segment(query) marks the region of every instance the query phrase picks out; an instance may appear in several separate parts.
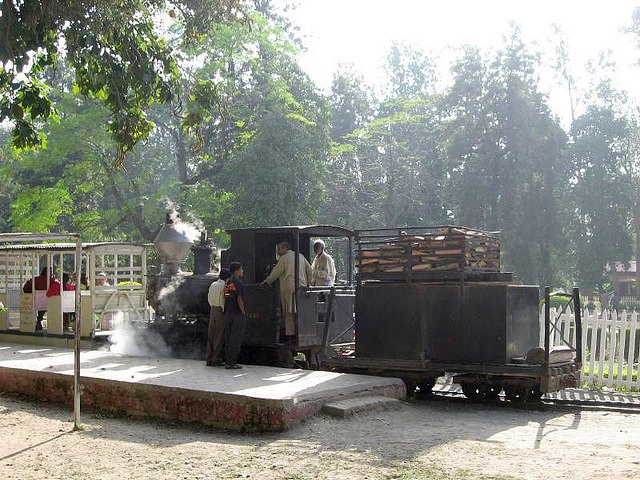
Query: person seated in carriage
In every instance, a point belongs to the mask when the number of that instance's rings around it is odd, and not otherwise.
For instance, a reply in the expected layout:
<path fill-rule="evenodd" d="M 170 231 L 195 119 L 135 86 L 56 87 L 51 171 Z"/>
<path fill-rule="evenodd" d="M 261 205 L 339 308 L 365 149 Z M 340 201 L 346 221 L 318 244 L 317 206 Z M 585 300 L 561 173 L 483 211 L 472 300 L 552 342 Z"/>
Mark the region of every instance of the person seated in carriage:
<path fill-rule="evenodd" d="M 49 267 L 43 267 L 39 275 L 34 278 L 27 280 L 23 286 L 23 293 L 32 293 L 35 291 L 46 291 L 51 287 L 56 284 L 58 285 L 58 290 L 60 287 L 60 283 L 50 271 Z M 43 328 L 42 323 L 46 310 L 44 309 L 38 309 L 37 312 L 35 331 L 42 331 Z"/>

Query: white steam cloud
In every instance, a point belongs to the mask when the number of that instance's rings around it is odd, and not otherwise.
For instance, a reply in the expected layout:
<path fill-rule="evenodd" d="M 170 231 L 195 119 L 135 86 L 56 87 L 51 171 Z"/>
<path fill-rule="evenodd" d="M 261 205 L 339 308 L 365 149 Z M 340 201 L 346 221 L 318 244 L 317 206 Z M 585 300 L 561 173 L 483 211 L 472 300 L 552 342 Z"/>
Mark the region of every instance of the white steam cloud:
<path fill-rule="evenodd" d="M 115 331 L 109 338 L 111 344 L 109 350 L 114 353 L 124 354 L 133 356 L 152 357 L 173 357 L 172 349 L 169 347 L 159 333 L 149 330 L 144 325 L 139 327 L 132 323 L 125 320 L 125 315 L 121 312 L 117 312 L 112 320 L 112 324 Z"/>
<path fill-rule="evenodd" d="M 206 232 L 204 222 L 190 212 L 185 213 L 187 219 L 182 219 L 175 206 L 174 202 L 167 198 L 164 198 L 165 208 L 174 224 L 174 228 L 180 233 L 186 236 L 192 242 L 198 241 L 202 232 Z"/>

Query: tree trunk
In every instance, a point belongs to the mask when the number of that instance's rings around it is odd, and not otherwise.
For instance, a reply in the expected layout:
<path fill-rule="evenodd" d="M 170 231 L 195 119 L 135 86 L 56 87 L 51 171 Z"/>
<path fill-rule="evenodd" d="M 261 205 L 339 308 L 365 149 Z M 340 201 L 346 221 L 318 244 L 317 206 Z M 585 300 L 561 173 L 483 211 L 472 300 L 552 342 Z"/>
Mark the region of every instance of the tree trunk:
<path fill-rule="evenodd" d="M 636 184 L 636 190 L 633 214 L 634 227 L 635 235 L 635 249 L 636 271 L 635 292 L 636 296 L 640 296 L 640 226 L 640 180 Z"/>

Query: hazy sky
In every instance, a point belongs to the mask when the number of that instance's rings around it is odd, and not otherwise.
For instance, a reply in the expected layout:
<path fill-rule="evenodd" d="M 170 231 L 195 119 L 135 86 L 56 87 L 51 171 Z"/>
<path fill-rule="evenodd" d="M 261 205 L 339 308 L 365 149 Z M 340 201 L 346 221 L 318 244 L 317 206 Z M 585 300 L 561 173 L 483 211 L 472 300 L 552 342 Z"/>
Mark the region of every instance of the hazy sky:
<path fill-rule="evenodd" d="M 322 89 L 329 90 L 333 73 L 340 63 L 352 63 L 364 74 L 368 83 L 375 85 L 382 83 L 383 73 L 380 67 L 393 40 L 405 42 L 436 55 L 438 65 L 445 65 L 455 54 L 455 48 L 463 44 L 473 44 L 485 48 L 494 48 L 500 45 L 512 21 L 520 26 L 525 42 L 535 41 L 543 53 L 551 54 L 548 41 L 552 36 L 552 24 L 557 24 L 566 36 L 572 56 L 576 63 L 574 75 L 586 82 L 583 66 L 589 58 L 596 58 L 600 51 L 612 49 L 620 72 L 620 80 L 625 88 L 638 90 L 634 97 L 640 98 L 640 68 L 632 66 L 640 59 L 640 49 L 636 45 L 636 39 L 620 30 L 631 23 L 631 13 L 635 5 L 640 7 L 640 0 L 553 0 L 330 0 L 300 0 L 298 9 L 292 14 L 295 21 L 301 28 L 300 33 L 308 50 L 300 59 L 302 66 Z"/>

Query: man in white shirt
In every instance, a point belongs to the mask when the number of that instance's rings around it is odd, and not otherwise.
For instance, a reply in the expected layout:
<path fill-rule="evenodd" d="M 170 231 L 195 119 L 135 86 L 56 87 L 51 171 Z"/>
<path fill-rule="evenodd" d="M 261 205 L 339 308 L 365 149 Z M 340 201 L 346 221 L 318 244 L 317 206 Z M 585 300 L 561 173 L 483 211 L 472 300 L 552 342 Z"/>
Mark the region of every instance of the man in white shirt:
<path fill-rule="evenodd" d="M 101 272 L 96 275 L 96 286 L 101 287 L 105 287 L 110 286 L 110 283 L 108 282 L 106 273 L 102 272 Z"/>
<path fill-rule="evenodd" d="M 335 280 L 336 272 L 335 264 L 333 259 L 325 250 L 325 243 L 319 239 L 314 242 L 313 248 L 316 255 L 311 265 L 313 277 L 312 280 L 312 285 L 319 286 L 332 286 Z"/>
<path fill-rule="evenodd" d="M 224 337 L 225 333 L 224 312 L 224 306 L 225 302 L 224 293 L 224 287 L 227 279 L 231 276 L 228 269 L 222 268 L 218 279 L 210 285 L 208 292 L 208 302 L 211 308 L 208 332 L 206 356 L 206 366 L 220 366 L 224 365 L 222 354 L 224 351 Z"/>
<path fill-rule="evenodd" d="M 285 336 L 295 336 L 295 314 L 296 310 L 295 301 L 295 254 L 287 241 L 283 241 L 277 244 L 277 252 L 279 256 L 279 260 L 269 275 L 263 283 L 271 284 L 280 279 L 280 291 L 282 310 L 285 316 Z M 306 287 L 310 282 L 312 276 L 311 267 L 305 256 L 299 253 L 299 286 Z"/>

